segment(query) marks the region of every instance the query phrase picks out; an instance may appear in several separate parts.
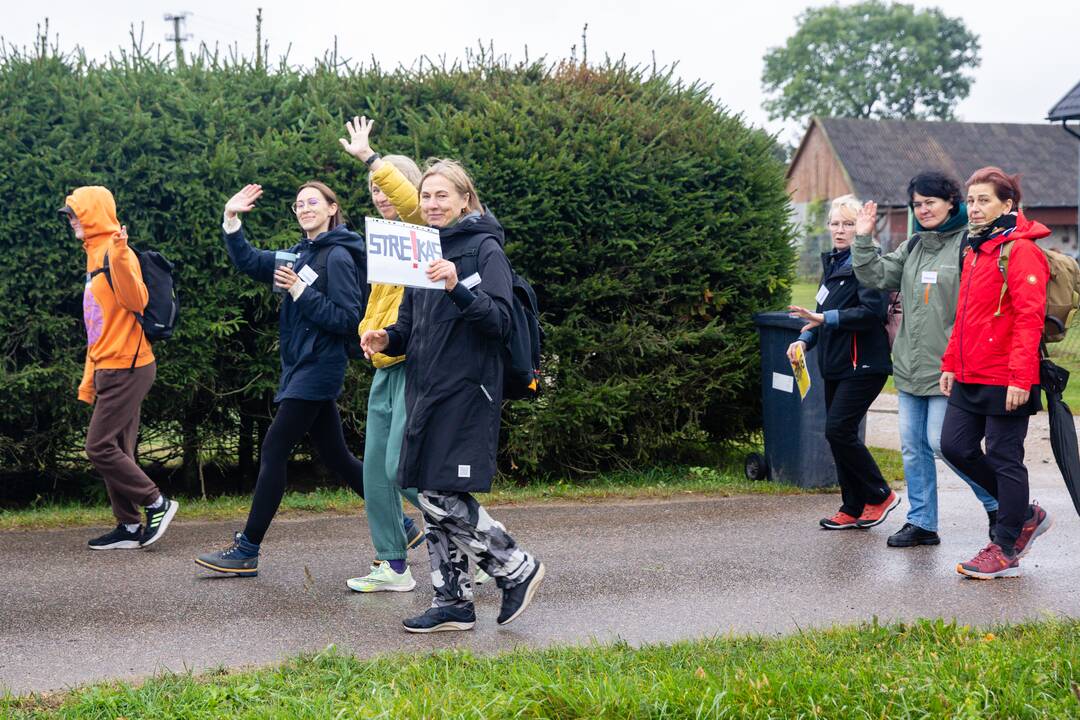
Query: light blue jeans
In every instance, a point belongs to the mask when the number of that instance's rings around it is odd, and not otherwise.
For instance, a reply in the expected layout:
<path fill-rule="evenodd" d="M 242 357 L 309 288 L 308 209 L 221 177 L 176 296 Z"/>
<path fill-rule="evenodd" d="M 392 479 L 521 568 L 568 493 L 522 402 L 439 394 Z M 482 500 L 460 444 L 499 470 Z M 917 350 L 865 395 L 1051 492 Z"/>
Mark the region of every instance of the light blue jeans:
<path fill-rule="evenodd" d="M 909 503 L 907 521 L 927 531 L 938 531 L 938 525 L 936 457 L 941 459 L 969 485 L 987 512 L 998 510 L 998 502 L 983 488 L 960 472 L 941 455 L 941 432 L 948 401 L 945 396 L 918 396 L 899 391 L 899 416 L 902 458 Z"/>

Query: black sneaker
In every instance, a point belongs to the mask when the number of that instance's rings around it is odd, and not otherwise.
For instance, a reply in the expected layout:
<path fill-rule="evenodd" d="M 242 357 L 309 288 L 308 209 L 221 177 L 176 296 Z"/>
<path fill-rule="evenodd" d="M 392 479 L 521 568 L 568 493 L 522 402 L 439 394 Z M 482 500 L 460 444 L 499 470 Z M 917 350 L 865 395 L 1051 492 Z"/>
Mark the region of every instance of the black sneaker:
<path fill-rule="evenodd" d="M 141 547 L 140 542 L 142 531 L 141 526 L 134 531 L 129 531 L 121 522 L 111 532 L 88 541 L 89 548 L 96 550 L 127 549 L 136 549 Z"/>
<path fill-rule="evenodd" d="M 403 626 L 406 631 L 412 633 L 431 633 L 445 631 L 458 631 L 471 630 L 475 623 L 475 613 L 473 604 L 462 607 L 432 607 L 421 615 L 403 620 Z"/>
<path fill-rule="evenodd" d="M 146 522 L 141 541 L 141 547 L 147 547 L 161 539 L 179 508 L 178 502 L 163 497 L 163 504 L 156 509 L 146 508 Z"/>
<path fill-rule="evenodd" d="M 545 575 L 545 567 L 542 563 L 538 563 L 532 574 L 524 581 L 513 587 L 504 591 L 500 613 L 497 619 L 497 624 L 504 625 L 510 623 L 523 613 L 531 601 Z"/>
<path fill-rule="evenodd" d="M 424 532 L 420 528 L 411 518 L 405 515 L 403 524 L 406 536 L 406 549 L 409 550 L 416 548 L 424 542 L 425 538 Z"/>
<path fill-rule="evenodd" d="M 940 537 L 936 532 L 926 530 L 911 523 L 905 523 L 901 529 L 887 538 L 887 545 L 890 547 L 912 547 L 920 545 L 936 545 L 940 544 Z"/>
<path fill-rule="evenodd" d="M 997 523 L 998 513 L 997 509 L 991 511 L 987 511 L 989 527 L 989 538 L 991 542 L 994 542 L 994 531 Z"/>
<path fill-rule="evenodd" d="M 200 555 L 195 559 L 195 563 L 200 566 L 217 572 L 239 576 L 252 577 L 258 575 L 258 546 L 247 541 L 239 531 L 234 536 L 234 541 L 232 546 L 216 552 Z"/>

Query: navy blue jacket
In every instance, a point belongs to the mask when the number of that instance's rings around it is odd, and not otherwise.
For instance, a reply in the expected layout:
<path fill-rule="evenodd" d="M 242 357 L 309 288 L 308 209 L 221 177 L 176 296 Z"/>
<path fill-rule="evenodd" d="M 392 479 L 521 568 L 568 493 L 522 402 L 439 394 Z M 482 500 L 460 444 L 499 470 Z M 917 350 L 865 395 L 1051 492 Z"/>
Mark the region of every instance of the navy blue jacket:
<path fill-rule="evenodd" d="M 825 323 L 801 334 L 799 338 L 807 343 L 807 352 L 816 345 L 818 349 L 818 364 L 824 379 L 833 380 L 876 374 L 890 374 L 892 370 L 890 351 L 886 329 L 888 297 L 887 293 L 860 285 L 854 275 L 850 249 L 822 254 L 823 273 L 821 283 L 829 292 L 823 302 L 817 305 L 817 311 L 825 315 Z"/>
<path fill-rule="evenodd" d="M 443 257 L 456 263 L 459 280 L 453 291 L 406 288 L 396 324 L 386 328 L 389 336 L 388 356 L 406 355 L 406 397 L 407 419 L 399 465 L 399 482 L 403 487 L 455 492 L 488 492 L 495 474 L 503 388 L 504 345 L 511 328 L 512 280 L 510 265 L 503 251 L 504 235 L 502 227 L 491 214 L 470 215 L 440 232 Z M 461 254 L 477 235 L 481 237 L 477 257 L 460 261 Z M 463 283 L 463 269 L 480 274 L 480 283 L 470 290 Z"/>
<path fill-rule="evenodd" d="M 362 237 L 341 225 L 310 240 L 304 238 L 289 251 L 298 255 L 294 271 L 311 264 L 320 248 L 333 245 L 326 258 L 326 279 L 320 278 L 294 301 L 288 293 L 283 295 L 279 324 L 282 375 L 275 403 L 285 399 L 332 400 L 340 396 L 348 360 L 346 343 L 355 341 L 358 325 L 363 314 L 366 283 L 365 243 Z M 238 270 L 261 282 L 273 283 L 275 252 L 253 248 L 245 238 L 242 229 L 225 236 L 229 256 Z"/>

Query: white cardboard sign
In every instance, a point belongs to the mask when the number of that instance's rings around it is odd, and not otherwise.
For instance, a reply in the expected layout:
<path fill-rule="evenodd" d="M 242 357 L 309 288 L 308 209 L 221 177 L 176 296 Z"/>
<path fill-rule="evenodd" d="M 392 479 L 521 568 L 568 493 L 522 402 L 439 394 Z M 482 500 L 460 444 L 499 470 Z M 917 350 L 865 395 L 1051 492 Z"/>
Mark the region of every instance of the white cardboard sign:
<path fill-rule="evenodd" d="M 445 281 L 431 282 L 425 274 L 430 262 L 442 257 L 440 238 L 438 229 L 378 218 L 366 217 L 367 279 L 369 283 L 399 285 L 427 289 L 444 289 Z"/>

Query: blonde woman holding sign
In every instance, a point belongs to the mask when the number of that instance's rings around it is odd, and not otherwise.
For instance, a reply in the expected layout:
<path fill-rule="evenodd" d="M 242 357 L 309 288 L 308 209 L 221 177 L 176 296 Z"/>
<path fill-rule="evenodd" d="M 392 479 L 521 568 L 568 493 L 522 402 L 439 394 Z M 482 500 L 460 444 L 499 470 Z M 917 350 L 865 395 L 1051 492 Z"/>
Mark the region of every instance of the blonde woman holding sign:
<path fill-rule="evenodd" d="M 440 159 L 428 167 L 420 183 L 420 206 L 428 225 L 439 228 L 443 258 L 430 263 L 426 274 L 431 281 L 444 283 L 445 290 L 406 288 L 396 324 L 362 333 L 361 343 L 367 356 L 408 354 L 406 393 L 408 412 L 400 469 L 403 486 L 417 489 L 425 520 L 435 596 L 430 610 L 402 622 L 406 631 L 417 633 L 471 629 L 476 623 L 469 569 L 470 559 L 495 579 L 504 594 L 497 622 L 503 626 L 522 615 L 545 575 L 544 565 L 518 545 L 501 524 L 492 519 L 471 493 L 489 491 L 495 473 L 503 388 L 504 341 L 511 329 L 512 271 L 503 250 L 504 233 L 500 224 L 481 204 L 472 181 L 460 164 Z"/>

